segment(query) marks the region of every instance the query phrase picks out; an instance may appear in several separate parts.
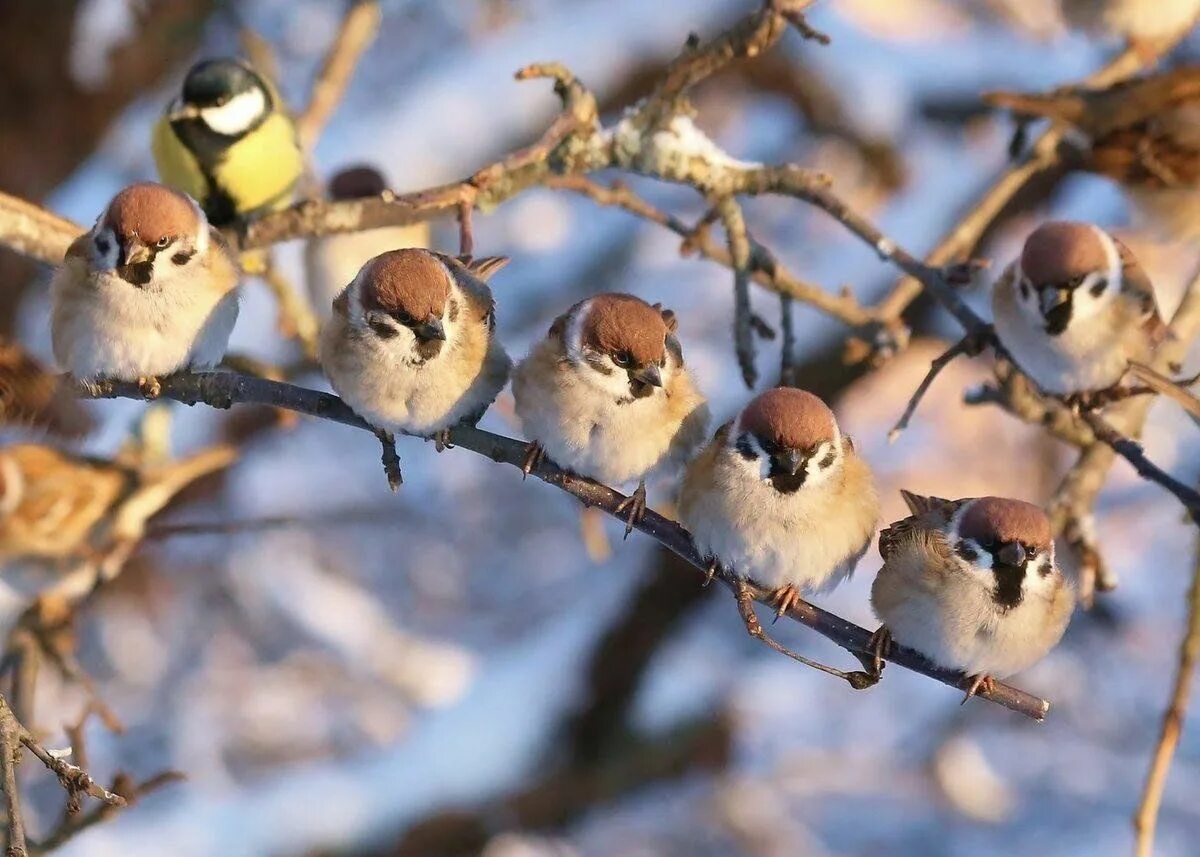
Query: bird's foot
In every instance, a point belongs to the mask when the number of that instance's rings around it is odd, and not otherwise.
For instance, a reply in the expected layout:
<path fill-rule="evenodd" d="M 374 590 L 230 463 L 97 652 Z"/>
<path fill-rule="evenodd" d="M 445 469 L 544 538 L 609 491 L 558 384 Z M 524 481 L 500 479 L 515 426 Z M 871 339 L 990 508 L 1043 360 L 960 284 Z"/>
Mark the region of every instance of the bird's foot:
<path fill-rule="evenodd" d="M 721 570 L 720 562 L 714 557 L 710 557 L 709 560 L 704 581 L 702 587 L 707 588 Z"/>
<path fill-rule="evenodd" d="M 964 704 L 981 691 L 986 694 L 990 694 L 994 691 L 995 683 L 991 676 L 986 674 L 979 674 L 972 677 L 972 682 L 966 693 L 964 698 L 961 704 Z"/>
<path fill-rule="evenodd" d="M 885 664 L 885 659 L 890 653 L 893 643 L 892 635 L 886 625 L 881 625 L 871 636 L 869 645 L 873 656 L 873 672 L 877 679 L 881 678 Z"/>
<path fill-rule="evenodd" d="M 156 399 L 161 395 L 162 387 L 160 379 L 155 376 L 144 376 L 139 378 L 137 382 L 139 391 L 145 399 L 151 401 Z"/>
<path fill-rule="evenodd" d="M 798 589 L 793 585 L 789 584 L 776 589 L 771 595 L 770 602 L 776 611 L 774 622 L 787 613 L 794 605 L 800 601 L 800 594 Z"/>
<path fill-rule="evenodd" d="M 455 448 L 451 442 L 451 428 L 448 427 L 439 431 L 432 435 L 428 439 L 434 441 L 436 452 L 440 453 L 447 449 Z"/>
<path fill-rule="evenodd" d="M 625 540 L 631 534 L 636 524 L 641 522 L 646 510 L 646 495 L 645 482 L 641 481 L 634 493 L 619 503 L 616 508 L 615 512 L 626 514 L 626 523 L 624 535 Z"/>
<path fill-rule="evenodd" d="M 376 428 L 375 433 L 381 444 L 382 448 L 381 460 L 390 490 L 394 492 L 398 491 L 403 482 L 399 459 L 393 434 Z"/>
<path fill-rule="evenodd" d="M 523 475 L 523 479 L 529 476 L 542 462 L 545 458 L 545 449 L 536 441 L 531 441 L 527 444 L 524 458 L 521 467 Z"/>

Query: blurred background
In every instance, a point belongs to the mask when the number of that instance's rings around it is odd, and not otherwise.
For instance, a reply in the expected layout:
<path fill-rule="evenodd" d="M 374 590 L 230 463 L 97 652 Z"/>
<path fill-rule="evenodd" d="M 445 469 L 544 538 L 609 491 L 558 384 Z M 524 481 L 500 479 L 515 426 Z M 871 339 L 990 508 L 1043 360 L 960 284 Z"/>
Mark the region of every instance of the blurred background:
<path fill-rule="evenodd" d="M 617 523 L 581 523 L 580 506 L 561 492 L 472 454 L 400 439 L 405 486 L 389 494 L 370 435 L 316 420 L 283 421 L 264 409 L 172 409 L 170 447 L 181 455 L 221 440 L 238 444 L 240 461 L 187 490 L 75 627 L 81 665 L 126 728 L 117 735 L 93 720 L 88 729 L 91 773 L 181 771 L 187 774 L 56 852 L 73 857 L 308 855 L 547 857 L 683 855 L 1116 855 L 1130 852 L 1131 823 L 1174 669 L 1196 545 L 1175 501 L 1117 464 L 1096 512 L 1099 540 L 1122 585 L 1076 618 L 1062 646 L 1014 683 L 1054 702 L 1042 725 L 897 668 L 864 694 L 767 651 L 745 635 L 732 600 L 641 536 L 622 543 Z M 1063 31 L 1050 4 L 1024 0 L 822 0 L 809 19 L 834 39 L 827 49 L 789 34 L 769 56 L 732 67 L 697 90 L 698 123 L 736 157 L 825 169 L 849 200 L 910 250 L 926 252 L 1006 163 L 1012 122 L 979 108 L 983 89 L 1044 89 L 1085 77 L 1120 47 Z M 382 26 L 314 153 L 319 177 L 359 161 L 376 165 L 399 192 L 456 180 L 539 135 L 558 108 L 547 81 L 516 83 L 511 73 L 532 61 L 562 60 L 597 93 L 607 119 L 645 93 L 691 31 L 708 37 L 755 7 L 751 0 L 384 0 Z M 301 105 L 345 7 L 315 0 L 5 0 L 0 22 L 0 187 L 88 225 L 123 184 L 154 176 L 149 130 L 196 57 L 235 54 L 248 27 L 271 45 L 284 98 Z M 565 193 L 534 189 L 475 219 L 477 253 L 513 257 L 494 281 L 502 340 L 519 356 L 569 304 L 599 290 L 625 290 L 676 309 L 683 346 L 720 423 L 748 398 L 731 350 L 732 276 L 722 267 L 680 255 L 677 235 Z M 1073 453 L 994 409 L 963 407 L 962 391 L 986 378 L 986 366 L 961 360 L 942 375 L 905 436 L 888 446 L 886 431 L 955 326 L 919 301 L 912 347 L 876 373 L 841 363 L 844 326 L 798 305 L 799 384 L 826 396 L 878 474 L 888 522 L 904 515 L 898 487 L 955 498 L 993 492 L 1045 502 Z M 1159 243 L 1140 231 L 1118 190 L 1100 178 L 1055 175 L 1031 185 L 990 232 L 979 254 L 1005 264 L 1033 224 L 1047 216 L 1086 218 L 1114 229 L 1151 271 L 1168 316 L 1197 261 L 1196 247 Z M 825 215 L 785 199 L 748 200 L 751 230 L 804 279 L 872 301 L 893 285 L 895 273 Z M 0 250 L 0 329 L 49 362 L 47 271 Z M 1200 736 L 1185 731 L 1163 804 L 1157 855 L 1194 855 L 1200 836 Z M 251 281 L 231 349 L 264 362 L 287 362 L 297 346 L 279 336 L 271 291 Z M 1171 406 L 1156 405 L 1144 439 L 1151 458 L 1191 482 L 1200 474 L 1198 433 Z M 110 456 L 124 443 L 146 406 L 118 400 L 88 406 L 98 425 L 77 448 Z M 49 672 L 38 685 L 35 722 L 51 736 L 79 718 L 85 696 Z M 818 603 L 859 625 L 876 627 L 866 596 L 879 559 L 872 549 L 854 579 Z M 847 667 L 845 653 L 792 622 L 774 628 L 787 646 Z M 51 825 L 62 797 L 27 765 L 32 829 Z M 649 198 L 694 221 L 704 210 L 691 190 L 635 183 Z M 14 617 L 54 570 L 0 583 L 0 607 Z M 302 244 L 280 248 L 279 268 L 299 288 L 305 279 Z M 778 378 L 779 340 L 760 343 L 761 388 Z M 516 436 L 507 391 L 481 425 Z M 432 245 L 454 252 L 458 231 L 451 222 L 434 224 Z M 756 289 L 755 308 L 776 319 L 778 299 Z M 666 508 L 666 491 L 651 485 L 651 506 Z"/>

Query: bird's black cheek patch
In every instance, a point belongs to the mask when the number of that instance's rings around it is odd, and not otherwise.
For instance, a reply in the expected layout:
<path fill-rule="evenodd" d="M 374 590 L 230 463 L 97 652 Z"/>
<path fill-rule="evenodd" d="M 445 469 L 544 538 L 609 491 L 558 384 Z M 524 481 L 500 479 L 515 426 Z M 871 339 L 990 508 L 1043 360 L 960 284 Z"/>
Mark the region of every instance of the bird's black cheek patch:
<path fill-rule="evenodd" d="M 1038 575 L 1043 578 L 1049 576 L 1052 570 L 1052 565 L 1049 559 L 1044 559 L 1039 565 L 1037 569 Z"/>
<path fill-rule="evenodd" d="M 397 336 L 399 331 L 387 324 L 379 321 L 370 321 L 368 323 L 371 329 L 379 338 L 384 340 L 391 339 Z"/>
<path fill-rule="evenodd" d="M 1025 281 L 1021 281 L 1019 288 L 1022 299 L 1028 300 L 1030 294 L 1030 290 L 1028 285 Z"/>
<path fill-rule="evenodd" d="M 736 448 L 739 454 L 747 461 L 754 461 L 757 457 L 756 453 L 749 439 L 748 435 L 741 435 L 736 442 Z"/>
<path fill-rule="evenodd" d="M 827 453 L 818 463 L 818 468 L 823 470 L 832 466 L 836 458 L 836 454 L 834 450 L 830 449 Z"/>
<path fill-rule="evenodd" d="M 1107 288 L 1108 282 L 1105 278 L 1100 278 L 1089 289 L 1090 294 L 1094 297 L 1100 297 Z"/>
<path fill-rule="evenodd" d="M 454 322 L 457 320 L 459 312 L 458 301 L 451 299 L 449 303 L 447 317 L 450 322 Z"/>
<path fill-rule="evenodd" d="M 956 548 L 956 552 L 965 562 L 975 562 L 979 557 L 979 553 L 970 545 L 965 541 L 960 541 Z"/>
<path fill-rule="evenodd" d="M 172 255 L 171 259 L 172 263 L 178 266 L 184 265 L 194 257 L 196 251 L 182 251 Z"/>

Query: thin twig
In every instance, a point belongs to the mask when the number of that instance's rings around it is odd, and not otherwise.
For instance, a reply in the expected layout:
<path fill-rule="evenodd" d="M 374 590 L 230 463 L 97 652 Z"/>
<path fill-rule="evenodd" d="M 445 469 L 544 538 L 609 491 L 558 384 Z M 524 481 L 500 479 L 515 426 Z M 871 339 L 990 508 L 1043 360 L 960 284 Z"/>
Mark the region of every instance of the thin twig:
<path fill-rule="evenodd" d="M 331 48 L 326 56 L 312 88 L 308 105 L 296 121 L 297 132 L 304 151 L 310 151 L 343 95 L 362 54 L 373 40 L 378 30 L 381 17 L 379 4 L 373 0 L 355 0 L 346 13 Z"/>
<path fill-rule="evenodd" d="M 19 756 L 21 727 L 6 706 L 0 713 L 0 766 L 3 770 L 3 785 L 6 801 L 8 837 L 6 851 L 7 857 L 26 857 L 27 851 L 22 810 L 20 805 L 19 788 L 16 773 L 16 765 Z"/>
<path fill-rule="evenodd" d="M 930 368 L 920 384 L 910 398 L 900 418 L 888 434 L 888 441 L 893 443 L 907 427 L 916 409 L 938 374 L 959 355 L 978 353 L 979 344 L 971 334 L 961 339 L 940 355 L 932 360 Z"/>
<path fill-rule="evenodd" d="M 1152 857 L 1157 820 L 1170 766 L 1182 734 L 1196 663 L 1200 655 L 1200 546 L 1198 548 L 1188 601 L 1187 625 L 1179 650 L 1178 662 L 1169 704 L 1164 714 L 1159 737 L 1150 764 L 1141 800 L 1133 819 L 1136 838 L 1135 857 Z"/>
<path fill-rule="evenodd" d="M 226 408 L 232 403 L 251 403 L 283 408 L 375 433 L 336 396 L 289 384 L 230 373 L 206 372 L 174 375 L 163 379 L 159 396 L 191 405 L 203 403 Z M 870 632 L 805 601 L 798 601 L 786 614 L 857 656 L 872 654 Z M 531 471 L 534 476 L 623 521 L 619 508 L 626 496 L 609 487 L 562 469 L 545 459 Z M 453 445 L 520 469 L 527 455 L 527 443 L 460 424 L 449 432 Z M 692 565 L 701 575 L 707 574 L 709 563 L 697 551 L 689 533 L 676 522 L 649 509 L 635 526 Z M 895 645 L 887 660 L 963 691 L 971 686 L 971 678 L 959 672 L 940 668 L 914 650 Z M 980 694 L 994 702 L 1041 721 L 1049 708 L 1049 702 L 997 681 L 991 691 Z M 79 389 L 84 397 L 144 399 L 144 393 L 136 383 L 105 381 Z M 753 586 L 755 599 L 766 604 L 769 593 Z M 734 581 L 723 575 L 722 580 L 732 588 Z"/>
<path fill-rule="evenodd" d="M 753 331 L 749 289 L 750 242 L 741 208 L 733 197 L 722 197 L 714 207 L 724 226 L 734 274 L 734 308 L 733 319 L 735 352 L 744 382 L 752 390 L 757 380 L 756 353 Z"/>

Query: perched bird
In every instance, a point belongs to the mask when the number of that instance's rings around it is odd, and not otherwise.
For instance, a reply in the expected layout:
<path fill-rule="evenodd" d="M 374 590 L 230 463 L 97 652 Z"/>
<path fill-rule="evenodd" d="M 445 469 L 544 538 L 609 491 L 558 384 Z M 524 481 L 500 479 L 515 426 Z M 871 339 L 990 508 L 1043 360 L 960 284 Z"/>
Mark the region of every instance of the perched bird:
<path fill-rule="evenodd" d="M 389 250 L 414 247 L 428 247 L 430 242 L 429 225 L 422 222 L 406 226 L 390 227 L 315 237 L 308 240 L 305 247 L 305 265 L 307 284 L 313 309 L 323 321 L 330 316 L 332 303 L 368 260 Z M 387 189 L 383 176 L 374 167 L 358 166 L 339 171 L 329 182 L 328 194 L 332 200 L 341 201 L 381 196 Z"/>
<path fill-rule="evenodd" d="M 773 591 L 772 601 L 780 616 L 799 600 L 800 593 L 831 588 L 849 576 L 869 546 L 878 521 L 879 505 L 872 473 L 847 436 L 843 436 L 832 411 L 818 396 L 798 388 L 769 389 L 752 400 L 735 419 L 722 426 L 708 445 L 687 467 L 678 502 L 679 521 L 691 531 L 699 551 L 740 580 L 748 580 Z"/>
<path fill-rule="evenodd" d="M 1009 267 L 996 283 L 992 297 L 995 328 L 1000 341 L 1018 364 L 1044 391 L 1057 395 L 1075 395 L 1110 390 L 1121 381 L 1133 360 L 1143 364 L 1152 358 L 1158 345 L 1170 335 L 1159 313 L 1150 280 L 1128 249 L 1101 228 L 1080 222 L 1048 222 L 1039 227 L 1027 237 L 1020 258 Z"/>
<path fill-rule="evenodd" d="M 1125 38 L 1136 44 L 1171 36 L 1194 23 L 1200 11 L 1200 0 L 1079 0 L 1059 0 L 1064 20 L 1069 26 L 1086 31 Z"/>
<path fill-rule="evenodd" d="M 238 265 L 221 237 L 208 223 L 193 199 L 155 183 L 138 183 L 116 194 L 92 229 L 72 243 L 51 284 L 51 328 L 53 349 L 60 366 L 82 381 L 106 378 L 145 383 L 153 387 L 156 377 L 191 368 L 211 368 L 221 361 L 238 314 Z"/>
<path fill-rule="evenodd" d="M 884 563 L 873 585 L 871 599 L 875 613 L 884 624 L 874 636 L 877 672 L 892 640 L 917 650 L 942 667 L 961 670 L 974 678 L 966 698 L 991 685 L 992 676 L 1002 678 L 1030 667 L 1060 641 L 1073 611 L 1075 593 L 1056 565 L 1050 523 L 1041 509 L 1024 501 L 995 497 L 971 498 L 952 501 L 901 492 L 913 515 L 882 530 L 879 547 Z"/>
<path fill-rule="evenodd" d="M 184 79 L 181 95 L 171 103 L 153 131 L 152 149 L 161 181 L 197 199 L 213 225 L 224 227 L 238 220 L 286 207 L 292 200 L 294 189 L 304 170 L 304 160 L 294 125 L 277 93 L 247 62 L 231 59 L 209 59 L 193 65 Z"/>
<path fill-rule="evenodd" d="M 674 313 L 628 294 L 602 293 L 577 303 L 553 322 L 548 334 L 514 370 L 513 387 L 516 411 L 530 444 L 524 472 L 529 473 L 544 454 L 560 466 L 613 486 L 638 481 L 638 487 L 619 509 L 627 515 L 626 536 L 645 511 L 645 478 L 654 471 L 666 473 L 682 465 L 703 440 L 708 421 L 708 409 L 685 366 Z"/>
<path fill-rule="evenodd" d="M 1101 91 L 1071 86 L 1044 95 L 998 92 L 984 95 L 985 102 L 1027 118 L 1047 118 L 1067 125 L 1074 133 L 1068 138 L 1082 147 L 1075 166 L 1120 182 L 1144 220 L 1169 239 L 1190 239 L 1200 236 L 1200 66 L 1185 66 L 1116 84 Z M 1146 8 L 1156 7 L 1156 3 L 1143 3 Z"/>
<path fill-rule="evenodd" d="M 89 433 L 93 426 L 93 421 L 69 383 L 64 383 L 63 378 L 36 359 L 16 340 L 0 337 L 0 426 L 33 427 L 58 437 L 79 438 Z"/>
<path fill-rule="evenodd" d="M 234 447 L 220 445 L 204 449 L 184 459 L 144 465 L 131 462 L 88 457 L 37 444 L 19 444 L 0 448 L 0 563 L 21 559 L 56 560 L 67 558 L 93 558 L 120 543 L 134 543 L 142 537 L 146 520 L 166 506 L 182 489 L 201 477 L 229 466 L 238 457 Z"/>
<path fill-rule="evenodd" d="M 508 261 L 503 256 L 464 260 L 416 248 L 387 251 L 366 263 L 333 304 L 333 316 L 321 334 L 319 359 L 334 389 L 354 411 L 385 436 L 398 431 L 436 438 L 440 448 L 447 443 L 449 427 L 478 421 L 505 384 L 512 363 L 494 334 L 496 309 L 487 280 Z"/>

